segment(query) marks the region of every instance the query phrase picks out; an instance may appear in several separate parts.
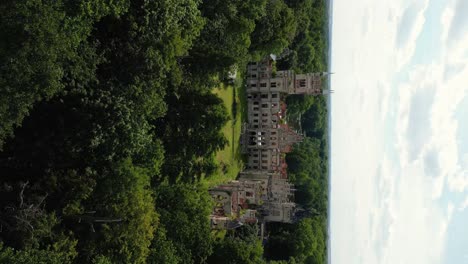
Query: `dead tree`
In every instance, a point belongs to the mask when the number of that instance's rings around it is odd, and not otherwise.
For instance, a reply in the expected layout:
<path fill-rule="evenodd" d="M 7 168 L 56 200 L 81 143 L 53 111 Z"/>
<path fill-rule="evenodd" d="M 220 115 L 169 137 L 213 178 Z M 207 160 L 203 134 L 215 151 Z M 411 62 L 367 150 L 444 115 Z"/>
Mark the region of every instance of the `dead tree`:
<path fill-rule="evenodd" d="M 20 232 L 24 233 L 29 234 L 32 239 L 34 232 L 35 228 L 35 224 L 38 220 L 46 215 L 44 208 L 44 202 L 47 197 L 47 194 L 36 198 L 36 201 L 30 201 L 33 199 L 26 199 L 25 195 L 25 191 L 29 184 L 28 180 L 27 182 L 20 184 L 20 190 L 18 195 L 18 199 L 15 203 L 11 203 L 7 205 L 0 209 L 0 232 Z"/>

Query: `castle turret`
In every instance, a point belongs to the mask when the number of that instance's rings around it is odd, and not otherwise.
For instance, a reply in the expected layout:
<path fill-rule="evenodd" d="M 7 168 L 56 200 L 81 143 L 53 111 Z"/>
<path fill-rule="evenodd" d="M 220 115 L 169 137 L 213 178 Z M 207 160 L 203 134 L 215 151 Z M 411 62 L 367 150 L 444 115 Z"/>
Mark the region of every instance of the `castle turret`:
<path fill-rule="evenodd" d="M 326 94 L 327 92 L 322 89 L 322 80 L 330 73 L 322 72 L 320 73 L 295 74 L 294 75 L 294 81 L 292 89 L 288 92 L 291 94 L 300 94 L 317 95 Z"/>

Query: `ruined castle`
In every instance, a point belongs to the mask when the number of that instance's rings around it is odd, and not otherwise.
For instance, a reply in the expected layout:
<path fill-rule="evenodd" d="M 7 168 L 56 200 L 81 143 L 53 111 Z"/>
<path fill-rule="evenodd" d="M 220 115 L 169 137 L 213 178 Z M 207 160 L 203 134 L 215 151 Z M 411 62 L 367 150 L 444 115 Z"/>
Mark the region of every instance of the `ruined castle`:
<path fill-rule="evenodd" d="M 322 80 L 327 73 L 319 73 L 297 74 L 290 70 L 277 72 L 274 68 L 274 58 L 270 56 L 259 62 L 252 62 L 248 64 L 247 73 L 247 96 L 248 114 L 247 123 L 243 126 L 241 138 L 242 152 L 248 156 L 245 170 L 240 173 L 238 180 L 214 187 L 209 191 L 215 203 L 210 219 L 212 229 L 233 229 L 248 223 L 280 222 L 287 223 L 293 223 L 296 219 L 298 208 L 294 202 L 294 186 L 288 182 L 287 169 L 285 154 L 291 152 L 294 144 L 302 141 L 303 137 L 287 125 L 285 118 L 287 107 L 284 101 L 287 95 L 294 94 L 320 95 L 328 91 L 322 90 Z"/>

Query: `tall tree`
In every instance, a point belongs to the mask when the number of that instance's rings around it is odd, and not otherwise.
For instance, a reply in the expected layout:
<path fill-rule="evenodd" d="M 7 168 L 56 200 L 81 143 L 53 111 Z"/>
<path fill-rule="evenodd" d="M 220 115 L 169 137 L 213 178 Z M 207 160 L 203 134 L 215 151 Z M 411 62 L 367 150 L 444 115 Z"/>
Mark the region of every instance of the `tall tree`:
<path fill-rule="evenodd" d="M 262 17 L 265 13 L 266 0 L 236 0 L 232 1 L 216 0 L 206 0 L 201 3 L 200 7 L 202 14 L 206 19 L 206 25 L 202 30 L 201 34 L 190 53 L 198 62 L 197 64 L 199 68 L 204 69 L 208 68 L 215 71 L 228 67 L 235 63 L 248 59 L 251 42 L 251 34 L 255 27 L 255 21 Z"/>
<path fill-rule="evenodd" d="M 256 59 L 259 59 L 271 53 L 280 54 L 292 41 L 296 32 L 297 22 L 293 10 L 288 7 L 282 0 L 269 0 L 266 7 L 265 15 L 259 19 L 256 24 L 255 29 L 252 33 L 250 50 Z"/>
<path fill-rule="evenodd" d="M 133 165 L 129 159 L 120 164 L 115 164 L 110 171 L 105 171 L 94 192 L 85 205 L 86 207 L 94 210 L 97 216 L 103 216 L 122 220 L 115 223 L 107 223 L 113 221 L 98 221 L 102 224 L 87 222 L 82 225 L 92 224 L 94 226 L 83 226 L 75 232 L 81 239 L 78 247 L 83 254 L 80 259 L 88 263 L 93 257 L 101 255 L 109 258 L 112 262 L 125 263 L 145 263 L 150 253 L 149 247 L 154 236 L 157 224 L 157 216 L 154 205 L 154 197 L 150 187 L 150 178 L 147 170 Z"/>
<path fill-rule="evenodd" d="M 169 177 L 172 183 L 180 179 L 186 182 L 191 182 L 197 179 L 204 174 L 211 174 L 215 169 L 211 158 L 215 152 L 223 148 L 228 142 L 220 130 L 228 120 L 227 111 L 221 99 L 209 91 L 188 90 L 182 90 L 177 94 L 168 95 L 167 100 L 169 107 L 168 114 L 159 121 L 160 125 L 156 124 L 156 126 L 162 128 L 159 132 L 163 139 L 166 152 L 166 161 L 163 167 L 163 174 Z"/>
<path fill-rule="evenodd" d="M 9 247 L 4 247 L 0 241 L 0 263 L 19 264 L 35 264 L 39 263 L 48 264 L 69 264 L 73 263 L 73 257 L 69 253 L 65 252 L 61 252 L 53 249 L 41 250 L 32 249 L 26 250 L 15 250 Z"/>
<path fill-rule="evenodd" d="M 164 242 L 166 248 L 170 252 L 174 252 L 182 261 L 182 263 L 203 263 L 212 252 L 212 240 L 208 217 L 212 208 L 212 203 L 211 198 L 206 189 L 198 185 L 184 184 L 169 185 L 163 184 L 156 189 L 156 206 L 160 216 L 160 228 L 164 228 L 166 240 L 171 242 Z M 155 250 L 157 250 L 158 245 L 154 244 L 158 242 L 158 240 L 153 241 Z M 173 260 L 174 264 L 178 262 Z M 157 238 L 160 240 L 165 238 Z"/>
<path fill-rule="evenodd" d="M 71 1 L 34 0 L 20 1 L 7 0 L 0 3 L 0 11 L 3 15 L 0 19 L 0 121 L 0 150 L 7 137 L 11 136 L 14 128 L 20 125 L 24 117 L 28 115 L 34 104 L 39 101 L 49 99 L 58 92 L 64 89 L 65 85 L 64 79 L 74 62 L 80 61 L 80 53 L 83 43 L 89 35 L 92 23 L 104 15 L 112 14 L 117 15 L 122 13 L 125 9 L 125 0 L 114 1 L 110 4 L 102 2 L 92 4 L 85 0 L 82 4 L 72 4 Z"/>

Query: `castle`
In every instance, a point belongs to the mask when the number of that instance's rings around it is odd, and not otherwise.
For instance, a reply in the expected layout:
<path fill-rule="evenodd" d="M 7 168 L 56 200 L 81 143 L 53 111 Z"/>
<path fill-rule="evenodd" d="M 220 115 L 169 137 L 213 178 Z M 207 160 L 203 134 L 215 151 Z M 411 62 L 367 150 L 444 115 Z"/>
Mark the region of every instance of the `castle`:
<path fill-rule="evenodd" d="M 259 62 L 252 62 L 248 64 L 247 73 L 247 96 L 248 114 L 247 123 L 243 126 L 241 138 L 242 152 L 247 155 L 246 169 L 240 173 L 238 180 L 217 186 L 209 190 L 215 204 L 210 219 L 212 229 L 233 229 L 248 223 L 280 222 L 287 223 L 293 223 L 296 219 L 296 213 L 299 209 L 294 202 L 294 186 L 288 182 L 287 169 L 285 154 L 291 152 L 294 144 L 302 141 L 303 137 L 287 125 L 285 120 L 287 107 L 284 101 L 287 95 L 294 94 L 320 95 L 328 91 L 322 89 L 322 79 L 328 73 L 319 73 L 297 74 L 290 70 L 282 71 L 274 71 L 274 59 L 270 56 Z"/>

